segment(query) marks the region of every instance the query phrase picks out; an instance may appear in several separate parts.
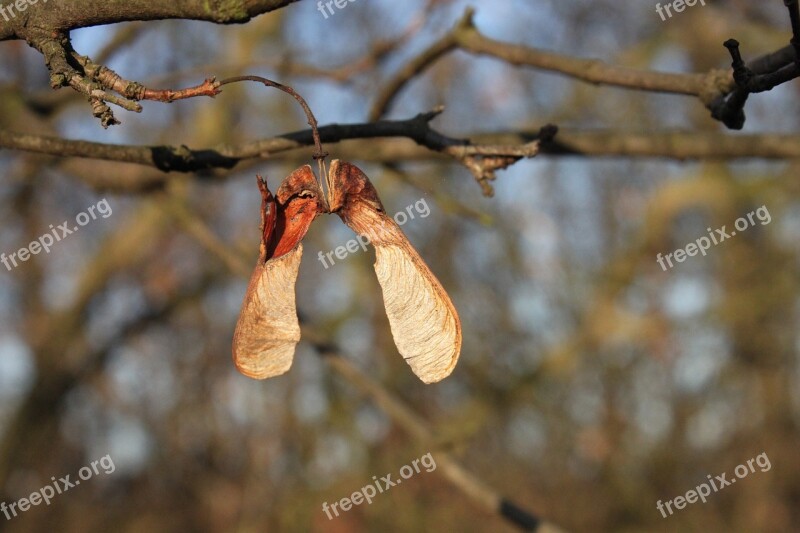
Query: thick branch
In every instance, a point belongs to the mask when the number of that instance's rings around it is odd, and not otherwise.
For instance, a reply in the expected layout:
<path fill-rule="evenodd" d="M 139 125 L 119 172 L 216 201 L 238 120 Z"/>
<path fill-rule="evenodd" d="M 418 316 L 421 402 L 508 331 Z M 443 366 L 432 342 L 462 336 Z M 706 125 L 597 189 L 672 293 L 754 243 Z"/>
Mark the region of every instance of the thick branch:
<path fill-rule="evenodd" d="M 202 95 L 212 96 L 216 94 L 218 85 L 210 80 L 197 87 L 180 90 L 150 90 L 138 83 L 126 80 L 105 66 L 79 54 L 73 49 L 69 34 L 71 29 L 127 21 L 141 21 L 173 18 L 209 21 L 224 24 L 247 22 L 253 16 L 283 7 L 297 0 L 187 0 L 177 3 L 165 3 L 117 0 L 59 0 L 58 5 L 47 5 L 48 0 L 41 0 L 41 4 L 29 5 L 23 1 L 0 6 L 0 16 L 4 21 L 0 26 L 0 40 L 23 39 L 42 54 L 50 74 L 50 84 L 53 89 L 68 86 L 88 97 L 94 116 L 98 118 L 104 128 L 119 123 L 107 103 L 117 105 L 129 111 L 141 112 L 141 106 L 135 101 L 145 99 L 169 102 L 179 99 Z"/>
<path fill-rule="evenodd" d="M 729 135 L 713 132 L 670 131 L 651 133 L 637 133 L 601 130 L 593 131 L 561 130 L 554 140 L 540 145 L 539 153 L 549 155 L 644 157 L 679 159 L 777 159 L 800 158 L 800 136 L 779 134 Z M 313 145 L 311 130 L 305 130 L 238 145 L 220 145 L 208 148 L 192 149 L 185 146 L 149 146 L 117 145 L 19 133 L 0 130 L 0 148 L 12 149 L 63 157 L 73 157 L 131 163 L 156 168 L 163 171 L 192 172 L 217 168 L 228 169 L 247 159 L 267 159 L 277 154 Z M 319 129 L 322 142 L 335 143 L 352 139 L 401 138 L 412 139 L 423 148 L 415 149 L 404 146 L 395 151 L 387 151 L 384 144 L 376 144 L 376 153 L 362 155 L 365 160 L 401 159 L 415 160 L 429 157 L 431 152 L 442 152 L 448 147 L 468 147 L 467 152 L 485 147 L 488 153 L 497 145 L 513 145 L 526 143 L 537 138 L 538 132 L 512 132 L 475 135 L 471 137 L 474 145 L 467 145 L 466 141 L 448 137 L 430 128 L 420 128 L 415 119 L 396 121 L 380 121 L 372 123 L 336 124 L 323 126 Z"/>
<path fill-rule="evenodd" d="M 205 21 L 221 24 L 246 23 L 253 17 L 282 8 L 299 0 L 183 0 L 179 2 L 166 1 L 162 2 L 142 0 L 41 0 L 37 5 L 30 6 L 23 12 L 11 17 L 6 21 L 0 18 L 0 40 L 19 39 L 27 39 L 31 28 L 43 29 L 58 33 L 66 33 L 74 29 L 130 21 L 145 21 L 169 19 L 181 19 Z"/>
<path fill-rule="evenodd" d="M 192 150 L 184 146 L 124 146 L 70 140 L 0 131 L 0 146 L 47 154 L 109 160 L 153 166 L 161 170 L 190 172 L 215 168 L 230 168 L 243 159 L 260 157 L 265 158 L 270 154 L 314 144 L 314 131 L 306 130 L 235 147 L 225 146 L 201 150 Z M 491 195 L 491 186 L 487 183 L 494 178 L 494 170 L 505 168 L 520 159 L 534 156 L 538 151 L 540 139 L 536 135 L 517 146 L 507 145 L 474 145 L 466 140 L 447 137 L 432 129 L 428 123 L 441 112 L 442 108 L 402 121 L 380 121 L 374 123 L 326 126 L 318 129 L 321 142 L 338 142 L 345 139 L 385 137 L 406 137 L 429 149 L 448 155 L 465 165 L 475 176 L 487 195 Z M 542 129 L 541 140 L 551 139 L 557 130 L 552 125 Z"/>
<path fill-rule="evenodd" d="M 741 129 L 746 119 L 744 109 L 749 93 L 765 91 L 800 76 L 800 8 L 797 0 L 784 0 L 784 4 L 788 8 L 793 35 L 789 46 L 770 55 L 753 61 L 748 66 L 742 58 L 737 40 L 729 39 L 723 44 L 728 49 L 732 59 L 733 78 L 736 84 L 735 90 L 729 95 L 722 95 L 716 98 L 709 107 L 713 117 L 721 121 L 730 129 Z"/>

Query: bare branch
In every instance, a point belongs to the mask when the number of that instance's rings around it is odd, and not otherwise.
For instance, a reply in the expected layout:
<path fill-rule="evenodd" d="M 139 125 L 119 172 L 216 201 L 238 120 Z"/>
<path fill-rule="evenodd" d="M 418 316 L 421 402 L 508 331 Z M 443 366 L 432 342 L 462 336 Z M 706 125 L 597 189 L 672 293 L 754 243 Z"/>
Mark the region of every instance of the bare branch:
<path fill-rule="evenodd" d="M 488 181 L 494 179 L 494 171 L 506 167 L 522 158 L 531 157 L 537 153 L 540 140 L 545 141 L 552 139 L 556 129 L 551 126 L 517 146 L 491 145 L 474 145 L 467 140 L 448 137 L 432 129 L 428 123 L 444 109 L 439 108 L 404 121 L 383 121 L 363 124 L 331 125 L 320 128 L 318 135 L 314 128 L 236 147 L 224 146 L 201 150 L 192 150 L 184 146 L 123 146 L 83 141 L 77 141 L 0 131 L 0 147 L 12 148 L 56 155 L 109 160 L 153 166 L 161 170 L 191 172 L 214 168 L 231 168 L 241 160 L 258 157 L 265 158 L 271 154 L 314 144 L 318 147 L 314 157 L 323 155 L 320 142 L 338 142 L 345 139 L 387 137 L 406 137 L 429 149 L 448 155 L 461 162 L 473 173 L 487 195 L 492 194 Z M 317 124 L 310 114 L 309 121 Z"/>
<path fill-rule="evenodd" d="M 554 140 L 540 144 L 539 153 L 552 156 L 582 156 L 605 157 L 614 156 L 664 158 L 683 160 L 696 159 L 800 159 L 800 136 L 784 134 L 730 135 L 713 132 L 694 132 L 678 130 L 640 133 L 603 130 L 586 131 L 562 129 Z M 66 139 L 0 130 L 0 148 L 12 149 L 63 157 L 73 157 L 131 163 L 154 168 L 167 172 L 194 172 L 211 169 L 230 169 L 243 160 L 272 158 L 279 154 L 313 145 L 312 130 L 304 130 L 237 145 L 220 145 L 195 150 L 185 146 L 151 146 L 119 145 Z M 538 131 L 523 132 L 477 133 L 471 136 L 472 146 L 464 140 L 447 137 L 428 126 L 425 119 L 430 115 L 424 114 L 407 120 L 325 125 L 319 128 L 321 142 L 332 143 L 356 139 L 405 138 L 415 141 L 421 148 L 415 148 L 409 144 L 399 144 L 394 149 L 378 141 L 370 141 L 371 150 L 360 150 L 359 159 L 373 161 L 393 161 L 429 159 L 452 147 L 448 156 L 457 157 L 459 152 L 474 155 L 478 150 L 492 156 L 497 146 L 523 145 L 537 139 Z M 525 151 L 525 147 L 515 146 L 517 150 Z M 349 153 L 346 145 L 341 149 Z"/>
<path fill-rule="evenodd" d="M 202 95 L 211 96 L 217 93 L 212 79 L 197 87 L 173 91 L 151 91 L 141 84 L 124 79 L 110 69 L 79 54 L 73 49 L 69 34 L 71 29 L 127 21 L 141 21 L 173 18 L 210 21 L 222 24 L 241 23 L 249 21 L 251 17 L 286 6 L 297 0 L 243 0 L 215 1 L 189 0 L 178 3 L 127 3 L 122 0 L 97 1 L 93 0 L 61 0 L 57 7 L 47 8 L 45 1 L 20 16 L 2 16 L 9 21 L 0 26 L 0 40 L 22 39 L 43 54 L 50 76 L 50 84 L 54 89 L 67 86 L 88 97 L 94 117 L 99 118 L 104 128 L 120 123 L 106 103 L 117 105 L 129 111 L 140 112 L 142 107 L 135 101 L 145 99 L 166 102 Z M 118 96 L 108 91 L 114 91 L 122 96 Z"/>
<path fill-rule="evenodd" d="M 631 89 L 697 96 L 708 106 L 716 97 L 733 89 L 734 85 L 731 72 L 723 70 L 713 70 L 703 74 L 690 74 L 668 73 L 640 70 L 608 64 L 600 60 L 579 58 L 524 46 L 501 42 L 482 35 L 473 24 L 473 9 L 468 9 L 463 17 L 450 32 L 423 52 L 395 75 L 380 92 L 370 113 L 372 121 L 385 114 L 398 92 L 415 76 L 449 51 L 459 49 L 475 54 L 491 56 L 519 66 L 528 66 L 569 76 L 589 83 L 607 85 Z"/>
<path fill-rule="evenodd" d="M 751 75 L 740 77 L 739 81 L 734 80 L 735 69 L 712 69 L 705 73 L 668 73 L 642 70 L 613 65 L 594 59 L 578 58 L 525 46 L 502 42 L 486 37 L 477 30 L 472 21 L 474 11 L 470 8 L 454 28 L 398 71 L 379 93 L 369 115 L 371 120 L 376 120 L 385 114 L 398 94 L 406 84 L 441 57 L 453 50 L 459 49 L 475 54 L 491 56 L 519 66 L 527 66 L 564 75 L 590 83 L 636 90 L 685 95 L 697 97 L 716 119 L 733 129 L 741 129 L 744 123 L 743 107 L 750 92 L 763 91 L 800 76 L 799 58 L 794 49 L 800 49 L 800 19 L 796 0 L 784 0 L 789 9 L 794 35 L 790 45 L 753 61 L 750 67 Z M 740 72 L 744 64 L 739 56 Z"/>
<path fill-rule="evenodd" d="M 49 5 L 44 1 L 26 11 L 22 16 L 10 17 L 8 21 L 0 25 L 0 40 L 19 39 L 27 40 L 32 28 L 45 28 L 57 33 L 65 33 L 75 29 L 122 22 L 179 19 L 205 21 L 221 24 L 247 23 L 253 17 L 285 7 L 299 0 L 183 0 L 179 2 L 131 2 L 127 0 L 59 0 Z"/>
<path fill-rule="evenodd" d="M 764 92 L 800 76 L 800 8 L 798 8 L 798 0 L 783 0 L 789 11 L 793 35 L 789 46 L 769 56 L 757 59 L 747 66 L 741 55 L 737 39 L 729 39 L 722 44 L 729 50 L 732 61 L 733 76 L 736 87 L 729 96 L 721 95 L 709 106 L 713 117 L 723 122 L 727 127 L 738 130 L 744 126 L 745 118 L 744 107 L 750 93 Z"/>
<path fill-rule="evenodd" d="M 369 115 L 370 121 L 378 120 L 391 105 L 396 96 L 408 82 L 423 71 L 441 57 L 457 46 L 456 30 L 466 22 L 463 18 L 457 26 L 455 31 L 450 32 L 430 46 L 399 71 L 378 95 Z M 472 15 L 469 10 L 465 18 Z"/>

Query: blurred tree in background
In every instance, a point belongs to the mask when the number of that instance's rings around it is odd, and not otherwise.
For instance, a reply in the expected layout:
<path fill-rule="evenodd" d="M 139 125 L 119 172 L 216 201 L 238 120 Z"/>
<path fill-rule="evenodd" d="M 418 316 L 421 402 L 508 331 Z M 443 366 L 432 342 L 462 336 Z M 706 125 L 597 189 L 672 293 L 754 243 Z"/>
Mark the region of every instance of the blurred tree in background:
<path fill-rule="evenodd" d="M 799 85 L 794 81 L 748 98 L 743 131 L 732 131 L 710 115 L 733 88 L 726 39 L 737 38 L 746 61 L 785 47 L 793 34 L 783 1 L 707 0 L 661 21 L 653 2 L 597 0 L 475 1 L 473 24 L 463 15 L 469 3 L 455 0 L 351 1 L 327 11 L 314 2 L 152 2 L 152 9 L 112 0 L 50 0 L 0 24 L 0 149 L 0 251 L 9 255 L 105 199 L 112 211 L 14 268 L 0 268 L 0 502 L 12 503 L 108 454 L 115 468 L 9 520 L 0 513 L 0 531 L 514 531 L 515 527 L 451 478 L 458 469 L 547 522 L 569 531 L 790 531 L 800 529 L 798 264 L 800 258 Z M 454 374 L 436 386 L 419 383 L 394 347 L 373 268 L 374 253 L 360 251 L 326 266 L 316 259 L 354 237 L 335 217 L 320 217 L 307 235 L 296 299 L 305 330 L 291 371 L 261 383 L 235 372 L 229 346 L 249 274 L 257 256 L 260 199 L 253 174 L 267 175 L 272 191 L 291 170 L 310 161 L 309 139 L 305 117 L 290 96 L 255 84 L 226 85 L 222 94 L 164 103 L 144 100 L 139 114 L 108 104 L 121 125 L 103 129 L 112 120 L 97 97 L 89 106 L 79 81 L 54 92 L 61 49 L 77 71 L 83 56 L 149 88 L 184 88 L 208 78 L 256 73 L 292 86 L 307 99 L 321 124 L 363 123 L 366 131 L 327 130 L 330 156 L 353 161 L 371 177 L 390 215 L 424 199 L 431 213 L 406 222 L 404 230 L 449 292 L 461 316 L 465 343 Z M 367 135 L 378 119 L 408 120 L 442 105 L 445 110 L 429 122 L 433 132 L 485 146 L 520 146 L 551 122 L 560 130 L 535 158 L 515 161 L 492 182 L 411 133 Z M 330 520 L 321 508 L 430 452 L 439 465 Z M 772 466 L 664 518 L 656 506 L 763 453 Z M 664 271 L 656 260 L 763 206 L 771 217 Z M 680 74 L 651 89 L 644 75 L 658 71 Z M 102 145 L 157 148 L 103 151 Z M 553 58 L 524 55 L 545 50 L 560 54 Z M 564 58 L 603 60 L 571 65 Z"/>

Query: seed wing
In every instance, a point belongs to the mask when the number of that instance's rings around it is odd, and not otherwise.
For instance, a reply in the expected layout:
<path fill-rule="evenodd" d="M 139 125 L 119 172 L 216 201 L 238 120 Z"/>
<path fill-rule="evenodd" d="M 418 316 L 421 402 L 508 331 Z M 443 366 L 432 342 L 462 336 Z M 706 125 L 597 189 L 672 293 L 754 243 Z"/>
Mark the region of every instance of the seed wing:
<path fill-rule="evenodd" d="M 285 373 L 291 367 L 296 345 L 300 339 L 300 328 L 296 309 L 295 294 L 295 286 L 302 255 L 302 244 L 298 244 L 296 248 L 281 257 L 263 263 L 259 261 L 252 275 L 235 330 L 233 344 L 233 357 L 236 367 L 242 374 L 255 379 L 264 379 Z"/>
<path fill-rule="evenodd" d="M 376 244 L 375 271 L 383 292 L 384 303 L 393 337 L 398 350 L 416 375 L 425 383 L 436 383 L 448 376 L 454 369 L 459 357 L 462 340 L 460 320 L 449 296 L 410 243 L 406 240 L 398 244 Z"/>
<path fill-rule="evenodd" d="M 358 234 L 367 237 L 376 249 L 375 270 L 383 292 L 384 302 L 393 337 L 398 350 L 417 376 L 425 383 L 439 382 L 453 371 L 459 357 L 462 341 L 461 325 L 457 312 L 445 290 L 410 243 L 400 228 L 386 213 L 375 188 L 364 173 L 354 165 L 335 159 L 330 170 L 331 196 L 329 200 L 330 209 L 338 214 L 346 224 Z"/>

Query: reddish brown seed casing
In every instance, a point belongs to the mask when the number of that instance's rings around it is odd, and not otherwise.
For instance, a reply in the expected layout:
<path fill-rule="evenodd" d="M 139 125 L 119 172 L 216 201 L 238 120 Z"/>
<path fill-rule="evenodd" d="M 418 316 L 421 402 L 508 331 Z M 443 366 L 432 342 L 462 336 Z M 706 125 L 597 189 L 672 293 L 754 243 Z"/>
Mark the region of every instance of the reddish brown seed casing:
<path fill-rule="evenodd" d="M 261 227 L 262 235 L 258 261 L 250 280 L 234 335 L 232 351 L 235 365 L 244 375 L 257 379 L 263 379 L 282 374 L 290 368 L 296 345 L 301 337 L 295 302 L 295 285 L 302 255 L 302 239 L 316 216 L 324 210 L 324 201 L 310 166 L 306 165 L 296 170 L 285 179 L 273 198 L 263 179 L 257 177 L 262 197 Z"/>

